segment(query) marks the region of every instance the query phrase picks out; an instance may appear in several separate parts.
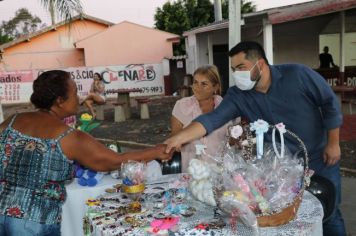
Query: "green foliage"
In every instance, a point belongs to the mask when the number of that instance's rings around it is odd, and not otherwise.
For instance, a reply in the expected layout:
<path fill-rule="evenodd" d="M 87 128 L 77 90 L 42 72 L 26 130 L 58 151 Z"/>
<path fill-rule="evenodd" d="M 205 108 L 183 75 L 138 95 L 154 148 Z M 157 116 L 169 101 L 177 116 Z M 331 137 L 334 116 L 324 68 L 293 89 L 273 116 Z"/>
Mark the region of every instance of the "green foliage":
<path fill-rule="evenodd" d="M 214 21 L 214 7 L 210 0 L 185 0 L 185 5 L 188 15 L 191 28 L 197 27 L 205 25 Z"/>
<path fill-rule="evenodd" d="M 176 34 L 181 35 L 183 34 L 183 32 L 190 28 L 190 24 L 186 9 L 183 0 L 179 0 L 173 3 L 167 1 L 161 8 L 157 8 L 156 13 L 154 17 L 155 21 L 155 27 L 158 29 Z M 173 51 L 174 55 L 179 55 L 184 54 L 185 48 L 184 39 L 181 39 L 179 44 L 173 46 Z"/>
<path fill-rule="evenodd" d="M 244 0 L 242 0 L 241 3 L 241 14 L 244 14 L 254 12 L 256 11 L 256 5 L 253 4 L 253 2 Z M 221 0 L 222 2 L 222 13 L 223 19 L 228 19 L 228 13 L 229 3 L 228 5 L 229 0 Z"/>
<path fill-rule="evenodd" d="M 182 0 L 177 0 L 179 1 L 173 2 L 175 3 L 167 2 L 162 6 L 162 10 L 161 8 L 157 8 L 156 13 L 154 17 L 155 21 L 155 27 L 158 29 L 181 35 L 184 31 L 190 27 L 190 24 L 184 4 Z"/>
<path fill-rule="evenodd" d="M 75 15 L 84 13 L 83 12 L 83 8 L 80 0 L 40 0 L 41 3 L 44 7 L 46 9 L 49 11 L 52 17 L 52 24 L 53 22 L 54 14 L 58 15 L 60 19 L 65 21 L 66 23 L 70 22 Z"/>
<path fill-rule="evenodd" d="M 41 22 L 42 22 L 40 18 L 31 14 L 26 8 L 19 8 L 21 9 L 17 10 L 14 17 L 8 21 L 2 21 L 0 28 L 0 35 L 1 41 L 2 43 L 7 41 L 7 42 L 22 35 L 25 35 L 31 33 L 36 32 L 40 26 Z"/>
<path fill-rule="evenodd" d="M 42 21 L 37 16 L 33 16 L 27 9 L 21 7 L 16 13 L 15 17 L 8 21 L 3 21 L 0 27 L 0 44 L 8 42 L 20 36 L 37 31 Z M 52 24 L 54 24 L 55 15 L 58 15 L 59 18 L 67 23 L 70 22 L 75 15 L 83 13 L 83 8 L 80 0 L 39 0 L 42 5 L 50 12 L 52 20 Z M 42 27 L 45 25 L 41 25 L 41 29 Z"/>
<path fill-rule="evenodd" d="M 241 5 L 241 13 L 244 14 L 254 12 L 256 11 L 256 5 L 252 4 L 254 3 L 249 1 L 243 0 L 242 0 Z"/>
<path fill-rule="evenodd" d="M 0 31 L 0 45 L 11 41 L 14 39 L 12 37 L 3 33 L 1 29 Z"/>
<path fill-rule="evenodd" d="M 162 7 L 156 9 L 156 13 L 154 17 L 155 22 L 155 26 L 157 29 L 169 32 L 180 35 L 184 32 L 196 27 L 202 26 L 214 22 L 214 7 L 213 3 L 209 0 L 178 0 L 174 1 L 167 1 Z M 241 10 L 243 14 L 244 13 L 254 12 L 256 10 L 256 6 L 252 2 L 248 2 L 244 0 L 242 0 Z M 184 39 L 181 40 L 179 45 L 174 45 L 174 55 L 181 55 L 185 54 L 185 50 Z M 222 13 L 223 19 L 228 19 L 228 0 L 222 0 Z"/>

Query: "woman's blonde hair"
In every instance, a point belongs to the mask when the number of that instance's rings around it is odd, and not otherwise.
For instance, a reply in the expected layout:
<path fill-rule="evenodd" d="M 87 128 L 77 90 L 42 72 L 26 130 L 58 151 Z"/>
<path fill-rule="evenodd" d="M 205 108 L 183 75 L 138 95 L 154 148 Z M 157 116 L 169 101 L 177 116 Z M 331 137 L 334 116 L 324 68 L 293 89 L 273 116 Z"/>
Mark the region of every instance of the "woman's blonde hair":
<path fill-rule="evenodd" d="M 221 95 L 221 81 L 218 69 L 215 65 L 205 65 L 198 68 L 194 71 L 193 76 L 197 75 L 197 74 L 201 75 L 206 76 L 213 85 L 214 86 L 218 85 L 217 86 L 217 90 L 216 93 L 217 95 Z"/>

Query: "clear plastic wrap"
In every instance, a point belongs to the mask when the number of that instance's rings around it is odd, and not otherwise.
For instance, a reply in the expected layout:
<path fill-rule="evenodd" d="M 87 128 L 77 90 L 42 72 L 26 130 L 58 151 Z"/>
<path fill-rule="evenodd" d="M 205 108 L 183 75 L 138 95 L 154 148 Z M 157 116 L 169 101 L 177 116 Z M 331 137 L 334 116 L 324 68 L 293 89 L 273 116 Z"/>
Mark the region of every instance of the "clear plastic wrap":
<path fill-rule="evenodd" d="M 199 160 L 199 171 L 192 171 L 193 175 L 199 173 L 199 176 L 205 176 L 200 180 L 195 180 L 194 175 L 191 186 L 191 190 L 194 196 L 199 200 L 213 206 L 217 205 L 221 210 L 233 217 L 237 216 L 247 225 L 253 228 L 257 228 L 259 216 L 271 216 L 282 211 L 288 206 L 292 205 L 296 199 L 300 199 L 306 183 L 306 174 L 308 174 L 307 160 L 308 160 L 306 149 L 303 143 L 296 135 L 289 131 L 287 131 L 282 123 L 272 126 L 263 120 L 259 120 L 254 123 L 231 127 L 230 132 L 229 141 L 226 145 L 222 154 L 218 157 L 211 157 L 215 160 L 221 160 L 215 165 L 205 163 Z M 303 152 L 305 158 L 301 158 L 297 154 L 292 153 L 285 143 L 284 138 L 287 134 L 293 139 Z M 212 188 L 215 204 L 210 204 L 210 188 Z M 191 162 L 193 170 L 197 160 Z M 215 167 L 213 172 L 211 166 Z M 206 181 L 202 185 L 201 181 Z"/>
<path fill-rule="evenodd" d="M 129 161 L 127 162 L 122 164 L 121 169 L 121 177 L 123 180 L 123 184 L 128 185 L 126 186 L 138 185 L 144 183 L 145 179 L 146 168 L 146 164 L 142 162 L 133 161 Z"/>

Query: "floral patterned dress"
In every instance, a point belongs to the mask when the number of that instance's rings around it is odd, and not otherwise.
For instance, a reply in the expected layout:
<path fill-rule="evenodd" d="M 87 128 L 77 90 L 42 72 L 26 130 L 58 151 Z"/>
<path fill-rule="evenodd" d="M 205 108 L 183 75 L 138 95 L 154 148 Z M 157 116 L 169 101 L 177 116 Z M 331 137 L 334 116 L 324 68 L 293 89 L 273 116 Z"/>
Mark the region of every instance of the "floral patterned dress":
<path fill-rule="evenodd" d="M 15 115 L 9 125 L 5 130 L 0 133 L 0 215 L 9 216 L 29 220 L 43 224 L 58 224 L 61 220 L 61 208 L 66 198 L 65 181 L 73 178 L 73 163 L 64 154 L 59 143 L 60 139 L 74 130 L 70 128 L 55 139 L 44 139 L 28 136 L 14 129 L 12 125 L 16 117 Z"/>

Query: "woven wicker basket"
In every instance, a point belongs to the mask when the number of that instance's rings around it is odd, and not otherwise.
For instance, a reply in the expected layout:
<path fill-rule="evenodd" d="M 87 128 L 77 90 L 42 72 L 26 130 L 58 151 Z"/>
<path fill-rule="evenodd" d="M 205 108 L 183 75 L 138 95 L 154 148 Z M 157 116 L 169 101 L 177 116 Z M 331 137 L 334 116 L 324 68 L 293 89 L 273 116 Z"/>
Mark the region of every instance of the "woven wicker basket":
<path fill-rule="evenodd" d="M 258 215 L 257 217 L 258 225 L 261 227 L 268 227 L 277 226 L 285 224 L 287 224 L 289 221 L 294 220 L 295 217 L 299 208 L 299 206 L 301 202 L 303 194 L 304 189 L 303 191 L 301 191 L 290 205 L 286 207 L 281 211 L 280 212 L 269 215 Z"/>
<path fill-rule="evenodd" d="M 281 209 L 279 211 L 271 212 L 267 214 L 258 214 L 256 215 L 259 227 L 269 227 L 282 225 L 287 223 L 294 219 L 297 213 L 300 204 L 302 200 L 303 194 L 305 189 L 309 183 L 308 178 L 308 174 L 309 170 L 308 165 L 308 160 L 309 160 L 306 147 L 302 140 L 298 136 L 292 132 L 286 129 L 286 133 L 297 140 L 303 152 L 304 166 L 304 174 L 303 178 L 302 185 L 298 193 L 295 197 L 292 202 L 291 202 Z M 219 200 L 223 193 L 225 189 L 216 189 L 215 187 L 214 191 L 214 196 L 219 208 L 221 209 Z M 271 125 L 270 128 L 274 128 Z"/>

